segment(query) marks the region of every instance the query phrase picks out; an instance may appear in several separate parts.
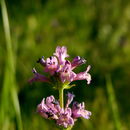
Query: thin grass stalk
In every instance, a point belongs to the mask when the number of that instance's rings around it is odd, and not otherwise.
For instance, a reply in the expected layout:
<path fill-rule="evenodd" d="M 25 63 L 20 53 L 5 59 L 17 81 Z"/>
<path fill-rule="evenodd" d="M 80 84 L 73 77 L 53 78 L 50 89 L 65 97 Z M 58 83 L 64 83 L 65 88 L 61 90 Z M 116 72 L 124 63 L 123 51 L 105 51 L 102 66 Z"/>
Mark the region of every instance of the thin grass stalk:
<path fill-rule="evenodd" d="M 109 75 L 107 75 L 106 78 L 106 84 L 107 88 L 108 96 L 109 103 L 112 111 L 112 114 L 111 114 L 113 117 L 115 128 L 117 130 L 121 130 L 121 124 L 119 114 L 118 107 L 116 99 L 116 97 L 112 83 L 111 79 Z"/>
<path fill-rule="evenodd" d="M 6 59 L 5 73 L 4 77 L 3 88 L 1 100 L 1 120 L 2 128 L 4 129 L 8 123 L 4 123 L 6 118 L 7 121 L 11 121 L 10 120 L 12 116 L 10 111 L 12 111 L 14 110 L 15 115 L 13 116 L 16 118 L 17 124 L 17 128 L 20 130 L 22 130 L 22 122 L 21 118 L 20 109 L 18 98 L 18 96 L 16 88 L 15 69 L 15 60 L 13 52 L 13 48 L 11 43 L 11 39 L 9 23 L 7 10 L 5 2 L 5 0 L 1 0 L 1 5 L 2 17 L 4 29 L 5 34 L 6 46 L 7 50 Z M 9 105 L 13 105 L 13 109 L 11 109 L 11 106 Z M 7 113 L 8 111 L 8 115 Z M 6 129 L 8 129 L 7 127 Z"/>

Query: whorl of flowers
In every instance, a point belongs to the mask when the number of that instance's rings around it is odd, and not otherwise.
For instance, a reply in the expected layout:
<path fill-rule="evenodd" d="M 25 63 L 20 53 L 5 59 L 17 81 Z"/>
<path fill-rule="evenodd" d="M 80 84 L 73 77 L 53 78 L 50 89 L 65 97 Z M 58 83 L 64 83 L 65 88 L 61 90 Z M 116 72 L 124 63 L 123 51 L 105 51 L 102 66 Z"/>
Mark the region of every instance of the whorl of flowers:
<path fill-rule="evenodd" d="M 89 119 L 91 115 L 91 112 L 86 110 L 85 111 L 85 107 L 84 102 L 80 103 L 76 102 L 76 101 L 72 103 L 72 108 L 69 107 L 69 106 L 73 100 L 74 96 L 73 94 L 69 93 L 67 95 L 67 101 L 66 105 L 64 109 L 60 107 L 60 105 L 58 101 L 53 97 L 55 96 L 50 96 L 46 98 L 46 101 L 44 97 L 42 101 L 39 105 L 38 104 L 37 111 L 42 117 L 43 117 L 47 119 L 51 119 L 56 121 L 57 124 L 66 128 L 69 126 L 73 126 L 75 121 L 76 121 L 76 119 L 80 117 L 85 117 L 83 118 Z"/>
<path fill-rule="evenodd" d="M 89 84 L 91 80 L 91 76 L 88 72 L 90 69 L 90 64 L 86 69 L 86 71 L 76 74 L 73 70 L 77 67 L 85 63 L 87 61 L 79 56 L 75 57 L 71 62 L 68 60 L 65 59 L 70 56 L 67 54 L 67 50 L 65 46 L 61 47 L 58 46 L 56 49 L 55 53 L 50 57 L 45 60 L 44 57 L 40 58 L 37 62 L 41 64 L 43 67 L 43 71 L 50 74 L 50 77 L 47 77 L 38 73 L 35 69 L 35 68 L 33 69 L 34 77 L 28 81 L 31 82 L 37 81 L 46 82 L 50 82 L 55 84 L 55 81 L 58 80 L 58 83 L 64 84 L 68 84 L 73 81 L 78 80 L 87 80 L 88 85 Z"/>
<path fill-rule="evenodd" d="M 31 83 L 37 81 L 43 82 L 47 82 L 53 84 L 54 88 L 59 90 L 59 100 L 57 100 L 53 97 L 55 96 L 50 96 L 45 99 L 44 97 L 42 101 L 38 106 L 36 111 L 43 117 L 47 119 L 51 119 L 56 121 L 56 122 L 59 126 L 63 126 L 65 128 L 72 127 L 77 119 L 77 118 L 82 117 L 89 119 L 91 114 L 92 113 L 86 110 L 85 111 L 85 107 L 84 102 L 80 103 L 79 103 L 75 101 L 73 102 L 72 107 L 68 106 L 72 103 L 74 96 L 74 95 L 70 93 L 67 94 L 67 101 L 65 106 L 64 108 L 63 91 L 64 89 L 68 89 L 74 86 L 75 85 L 70 85 L 70 83 L 76 80 L 86 80 L 87 82 L 87 84 L 89 84 L 91 80 L 91 76 L 88 72 L 90 69 L 90 64 L 86 69 L 86 71 L 76 74 L 73 70 L 77 67 L 85 63 L 87 61 L 79 56 L 76 56 L 72 61 L 66 60 L 68 59 L 66 58 L 70 56 L 67 54 L 67 48 L 64 46 L 60 47 L 59 45 L 56 49 L 55 53 L 52 54 L 54 55 L 46 59 L 43 58 L 45 57 L 40 58 L 37 62 L 41 64 L 43 67 L 43 72 L 50 74 L 48 75 L 50 76 L 45 76 L 41 74 L 38 73 L 35 68 L 33 69 L 34 77 L 28 81 Z"/>

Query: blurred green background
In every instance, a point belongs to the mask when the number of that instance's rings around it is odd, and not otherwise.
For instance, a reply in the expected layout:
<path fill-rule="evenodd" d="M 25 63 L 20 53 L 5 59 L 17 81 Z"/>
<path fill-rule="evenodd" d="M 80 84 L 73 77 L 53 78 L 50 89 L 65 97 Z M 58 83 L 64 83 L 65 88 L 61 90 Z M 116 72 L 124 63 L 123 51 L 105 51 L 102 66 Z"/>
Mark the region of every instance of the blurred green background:
<path fill-rule="evenodd" d="M 58 98 L 58 92 L 50 88 L 52 87 L 45 83 L 34 83 L 30 85 L 27 80 L 33 75 L 31 71 L 34 66 L 39 70 L 43 70 L 35 61 L 42 56 L 48 57 L 52 55 L 57 45 L 64 45 L 68 48 L 68 52 L 70 56 L 70 60 L 78 55 L 85 58 L 87 61 L 87 66 L 89 63 L 92 67 L 90 71 L 92 78 L 92 83 L 88 86 L 85 81 L 79 81 L 75 82 L 76 86 L 69 90 L 76 95 L 75 100 L 80 102 L 85 101 L 86 105 L 86 109 L 92 112 L 91 120 L 79 119 L 73 128 L 75 130 L 105 130 L 130 130 L 130 48 L 130 0 L 56 0 L 58 1 L 50 0 L 6 0 L 6 5 L 5 5 L 4 0 L 1 0 L 0 33 L 0 129 L 3 130 L 51 130 L 49 129 L 57 130 L 58 128 L 53 121 L 49 121 L 42 118 L 36 113 L 37 104 L 41 102 L 42 98 L 51 95 L 53 95 Z M 86 66 L 85 64 L 76 70 L 77 73 L 85 70 Z M 7 25 L 9 21 L 10 27 Z M 6 11 L 6 7 L 7 5 L 7 13 Z"/>

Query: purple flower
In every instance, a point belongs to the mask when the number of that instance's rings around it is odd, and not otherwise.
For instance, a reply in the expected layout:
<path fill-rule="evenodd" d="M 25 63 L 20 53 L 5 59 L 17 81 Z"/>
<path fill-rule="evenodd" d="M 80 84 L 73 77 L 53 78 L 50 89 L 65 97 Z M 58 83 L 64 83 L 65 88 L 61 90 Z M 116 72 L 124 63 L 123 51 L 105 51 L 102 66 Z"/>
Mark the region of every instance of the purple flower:
<path fill-rule="evenodd" d="M 81 72 L 75 75 L 77 76 L 73 79 L 76 80 L 87 80 L 87 84 L 90 84 L 91 78 L 91 76 L 88 72 L 90 69 L 91 68 L 90 65 L 89 65 L 86 70 L 85 72 Z"/>
<path fill-rule="evenodd" d="M 69 106 L 73 100 L 73 98 L 76 96 L 74 94 L 68 93 L 67 96 L 68 100 L 67 98 L 66 108 L 69 107 Z"/>
<path fill-rule="evenodd" d="M 61 110 L 59 103 L 54 100 L 56 99 L 52 96 L 46 98 L 46 102 L 45 104 L 45 99 L 43 99 L 41 103 L 38 105 L 37 110 L 37 111 L 42 117 L 47 118 L 54 119 L 58 119 L 58 114 Z"/>
<path fill-rule="evenodd" d="M 87 61 L 86 60 L 78 56 L 73 59 L 72 62 L 71 61 L 65 59 L 70 56 L 67 53 L 67 48 L 64 46 L 60 47 L 59 45 L 56 49 L 55 53 L 52 54 L 54 55 L 50 57 L 45 60 L 44 57 L 41 58 L 36 62 L 39 63 L 43 66 L 43 72 L 45 72 L 49 73 L 48 77 L 45 76 L 38 73 L 37 72 L 35 69 L 33 69 L 34 77 L 28 81 L 31 82 L 31 83 L 35 81 L 46 82 L 52 83 L 54 86 L 54 88 L 58 89 L 60 93 L 60 105 L 59 103 L 54 97 L 55 96 L 50 96 L 45 99 L 44 97 L 42 101 L 37 107 L 37 112 L 44 118 L 48 119 L 55 120 L 58 125 L 66 128 L 70 126 L 73 126 L 75 121 L 80 117 L 85 117 L 83 118 L 89 119 L 91 115 L 91 112 L 86 110 L 85 111 L 85 107 L 84 102 L 80 103 L 76 102 L 73 103 L 72 107 L 72 109 L 70 104 L 72 103 L 75 96 L 74 94 L 68 93 L 67 95 L 67 99 L 66 104 L 64 109 L 63 93 L 62 94 L 63 90 L 65 89 L 68 89 L 75 85 L 69 85 L 72 81 L 79 80 L 87 80 L 88 85 L 89 84 L 91 80 L 91 76 L 88 72 L 90 69 L 90 64 L 87 68 L 85 72 L 81 72 L 77 74 L 74 72 L 73 71 L 75 68 L 85 63 Z"/>
<path fill-rule="evenodd" d="M 66 61 L 65 64 L 60 71 L 60 77 L 62 82 L 64 83 L 65 81 L 72 82 L 73 80 L 76 76 L 76 74 L 72 71 L 71 67 L 71 63 L 68 61 Z"/>
<path fill-rule="evenodd" d="M 46 65 L 46 61 L 44 60 L 44 56 L 41 57 L 43 58 L 39 58 L 37 62 L 38 63 L 39 63 L 43 66 L 45 67 Z"/>
<path fill-rule="evenodd" d="M 71 108 L 66 108 L 64 109 L 59 106 L 59 102 L 56 102 L 55 98 L 52 96 L 50 96 L 46 98 L 46 103 L 44 98 L 41 103 L 38 105 L 37 110 L 37 111 L 42 117 L 47 119 L 47 118 L 49 119 L 56 120 L 57 124 L 66 128 L 71 125 L 74 125 L 74 121 L 72 117 L 70 116 L 72 115 Z"/>
<path fill-rule="evenodd" d="M 79 56 L 76 56 L 73 60 L 71 64 L 72 68 L 73 69 L 80 65 L 84 64 L 84 63 L 87 61 Z"/>
<path fill-rule="evenodd" d="M 47 113 L 48 109 L 44 102 L 45 99 L 43 99 L 41 103 L 41 105 L 40 103 L 37 107 L 37 111 L 42 117 L 47 118 L 48 118 L 48 117 Z"/>
<path fill-rule="evenodd" d="M 43 118 L 55 120 L 58 125 L 61 126 L 65 127 L 66 128 L 70 126 L 73 126 L 75 121 L 76 121 L 76 119 L 80 117 L 85 117 L 83 118 L 89 119 L 91 115 L 91 112 L 86 110 L 85 109 L 84 101 L 83 103 L 74 102 L 71 109 L 69 106 L 73 100 L 73 99 L 75 96 L 74 94 L 68 93 L 67 96 L 67 101 L 66 106 L 65 108 L 61 108 L 58 101 L 55 100 L 54 96 L 50 96 L 46 98 L 46 100 L 43 98 L 42 102 L 37 106 L 37 111 Z"/>
<path fill-rule="evenodd" d="M 70 108 L 66 108 L 63 112 L 60 112 L 59 119 L 58 117 L 57 124 L 60 126 L 62 126 L 66 128 L 69 126 L 73 126 L 74 125 L 74 121 L 72 117 L 71 118 L 72 113 Z"/>
<path fill-rule="evenodd" d="M 46 59 L 46 63 L 44 71 L 47 72 L 48 72 L 52 75 L 57 71 L 58 67 L 58 62 L 56 57 L 52 56 L 51 57 Z"/>
<path fill-rule="evenodd" d="M 45 82 L 49 82 L 50 80 L 46 77 L 45 76 L 38 73 L 37 72 L 35 69 L 34 67 L 32 71 L 34 73 L 34 77 L 28 81 L 31 83 L 36 81 Z"/>
<path fill-rule="evenodd" d="M 33 78 L 28 82 L 38 81 L 45 82 L 49 82 L 49 81 L 55 84 L 59 84 L 68 83 L 68 84 L 73 81 L 78 80 L 87 80 L 88 85 L 89 84 L 91 80 L 91 75 L 87 72 L 90 70 L 90 66 L 88 66 L 86 71 L 85 72 L 81 72 L 77 74 L 74 71 L 73 73 L 73 69 L 74 69 L 80 65 L 84 64 L 87 61 L 79 56 L 75 57 L 71 63 L 70 61 L 65 59 L 66 58 L 70 55 L 67 54 L 67 48 L 65 46 L 59 47 L 61 46 L 58 46 L 55 52 L 53 57 L 52 55 L 49 59 L 48 57 L 45 61 L 44 57 L 40 58 L 37 62 L 41 64 L 44 68 L 43 69 L 44 72 L 48 72 L 51 76 L 48 78 L 38 73 L 34 70 L 34 78 Z M 54 82 L 56 81 L 57 83 Z M 53 75 L 53 79 L 52 77 Z"/>
<path fill-rule="evenodd" d="M 72 110 L 72 114 L 74 119 L 81 117 L 83 117 L 87 119 L 89 119 L 91 115 L 91 112 L 86 110 L 85 111 L 85 107 L 84 102 L 81 103 L 75 102 L 73 104 Z"/>
<path fill-rule="evenodd" d="M 70 56 L 67 54 L 67 48 L 65 46 L 59 47 L 61 46 L 57 46 L 55 53 L 52 55 L 57 56 L 58 60 L 59 60 L 59 64 L 62 65 L 64 65 L 65 61 L 65 58 Z"/>

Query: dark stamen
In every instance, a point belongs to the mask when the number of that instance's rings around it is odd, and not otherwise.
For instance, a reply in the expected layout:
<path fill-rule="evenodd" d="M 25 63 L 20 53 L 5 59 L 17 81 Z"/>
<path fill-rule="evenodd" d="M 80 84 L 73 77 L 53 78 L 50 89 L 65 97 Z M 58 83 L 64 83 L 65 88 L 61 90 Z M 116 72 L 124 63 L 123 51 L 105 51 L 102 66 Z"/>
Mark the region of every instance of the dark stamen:
<path fill-rule="evenodd" d="M 53 117 L 51 116 L 55 115 L 49 112 L 46 112 L 46 113 L 48 116 L 48 118 Z"/>
<path fill-rule="evenodd" d="M 52 60 L 52 56 L 51 55 L 50 60 Z"/>
<path fill-rule="evenodd" d="M 35 62 L 40 63 L 41 59 L 40 57 L 39 59 Z"/>
<path fill-rule="evenodd" d="M 51 102 L 55 105 L 59 105 L 59 102 L 57 101 L 53 101 Z"/>

